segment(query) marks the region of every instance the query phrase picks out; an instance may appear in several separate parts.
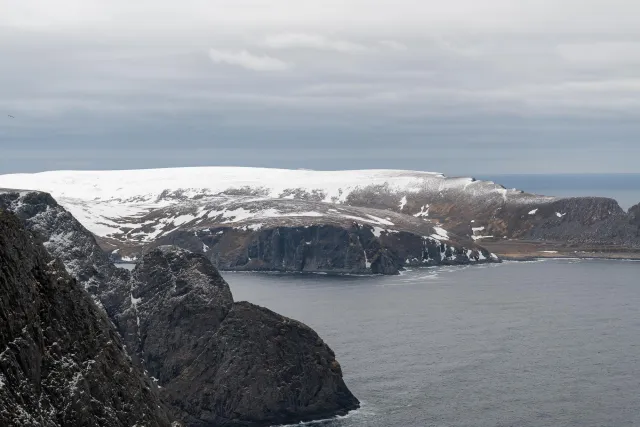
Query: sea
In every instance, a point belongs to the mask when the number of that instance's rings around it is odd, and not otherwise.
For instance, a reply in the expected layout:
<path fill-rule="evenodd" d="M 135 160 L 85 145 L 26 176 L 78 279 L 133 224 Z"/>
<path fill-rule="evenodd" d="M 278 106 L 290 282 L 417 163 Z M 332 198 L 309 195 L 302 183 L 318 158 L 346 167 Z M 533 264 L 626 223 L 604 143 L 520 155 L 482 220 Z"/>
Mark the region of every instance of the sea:
<path fill-rule="evenodd" d="M 611 427 L 640 426 L 640 262 L 574 259 L 519 262 L 463 267 L 439 267 L 407 271 L 399 276 L 339 276 L 307 274 L 224 273 L 236 301 L 247 300 L 303 322 L 316 330 L 335 352 L 348 387 L 362 401 L 362 408 L 343 417 L 314 424 L 329 427 L 371 426 L 506 427 Z"/>

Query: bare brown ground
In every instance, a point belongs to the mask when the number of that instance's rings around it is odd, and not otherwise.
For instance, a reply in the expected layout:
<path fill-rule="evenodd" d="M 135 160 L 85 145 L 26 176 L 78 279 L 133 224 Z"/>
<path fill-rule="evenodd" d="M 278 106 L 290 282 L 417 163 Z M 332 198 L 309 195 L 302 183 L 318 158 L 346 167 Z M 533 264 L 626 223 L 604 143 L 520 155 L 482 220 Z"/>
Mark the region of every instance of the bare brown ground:
<path fill-rule="evenodd" d="M 594 247 L 575 245 L 571 245 L 564 242 L 543 242 L 515 240 L 492 241 L 484 240 L 476 243 L 478 243 L 505 260 L 525 260 L 539 258 L 571 258 L 614 259 L 635 259 L 640 260 L 640 249 L 632 249 L 613 246 L 604 246 Z"/>

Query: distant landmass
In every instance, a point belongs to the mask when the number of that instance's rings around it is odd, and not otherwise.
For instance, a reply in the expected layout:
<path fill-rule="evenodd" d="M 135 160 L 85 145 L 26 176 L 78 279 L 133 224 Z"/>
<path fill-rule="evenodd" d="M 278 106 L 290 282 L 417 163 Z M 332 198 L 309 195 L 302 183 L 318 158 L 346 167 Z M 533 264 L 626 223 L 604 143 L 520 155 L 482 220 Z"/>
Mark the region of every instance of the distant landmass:
<path fill-rule="evenodd" d="M 499 261 L 499 257 L 564 256 L 635 257 L 640 249 L 640 234 L 637 222 L 638 205 L 625 212 L 615 199 L 603 197 L 568 197 L 533 194 L 489 180 L 480 180 L 470 177 L 447 177 L 439 173 L 396 170 L 323 171 L 219 167 L 118 171 L 60 171 L 0 176 L 0 187 L 23 188 L 49 192 L 84 225 L 96 235 L 101 246 L 115 260 L 134 261 L 155 247 L 170 244 L 204 254 L 219 268 L 225 270 L 252 270 L 395 274 L 405 267 Z M 560 191 L 552 177 L 533 176 L 529 179 L 507 174 L 504 182 L 549 187 L 549 194 Z M 585 187 L 587 178 L 571 176 L 563 181 Z"/>
<path fill-rule="evenodd" d="M 640 173 L 621 173 L 619 174 L 523 174 L 479 175 L 478 179 L 492 180 L 510 188 L 514 187 L 532 193 L 542 194 L 561 197 L 586 197 L 590 196 L 614 198 L 625 211 L 640 201 Z"/>

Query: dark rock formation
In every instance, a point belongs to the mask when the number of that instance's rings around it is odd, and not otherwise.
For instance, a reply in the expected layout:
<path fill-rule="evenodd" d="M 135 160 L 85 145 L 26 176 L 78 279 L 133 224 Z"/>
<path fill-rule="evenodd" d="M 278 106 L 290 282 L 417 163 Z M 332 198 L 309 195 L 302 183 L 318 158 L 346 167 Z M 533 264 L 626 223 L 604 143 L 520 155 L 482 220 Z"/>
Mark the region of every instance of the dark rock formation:
<path fill-rule="evenodd" d="M 158 380 L 160 385 L 164 385 L 180 374 L 183 369 L 194 361 L 228 314 L 233 304 L 233 299 L 228 285 L 209 261 L 200 255 L 172 247 L 162 247 L 148 253 L 134 270 L 131 291 L 130 308 L 122 316 L 129 330 L 125 333 L 128 348 L 137 350 L 149 374 Z"/>
<path fill-rule="evenodd" d="M 247 303 L 236 303 L 196 362 L 183 371 L 177 379 L 166 386 L 165 392 L 170 403 L 181 410 L 180 415 L 192 426 L 263 426 L 321 419 L 343 414 L 358 407 L 359 403 L 344 384 L 340 366 L 331 350 L 314 331 L 299 322 L 286 318 L 266 309 Z"/>
<path fill-rule="evenodd" d="M 79 329 L 71 331 L 71 321 L 65 318 L 58 324 L 77 341 L 73 350 L 80 346 L 83 350 L 63 362 L 74 364 L 60 366 L 60 375 L 74 379 L 77 372 L 94 372 L 91 366 L 99 368 L 96 378 L 106 382 L 111 374 L 115 381 L 133 390 L 130 381 L 146 381 L 139 368 L 146 370 L 161 387 L 162 400 L 171 404 L 177 419 L 185 419 L 192 425 L 264 425 L 274 422 L 293 422 L 341 414 L 357 407 L 358 402 L 345 385 L 333 353 L 310 328 L 256 306 L 234 303 L 228 286 L 206 256 L 175 248 L 159 248 L 149 251 L 132 275 L 115 267 L 98 247 L 94 237 L 48 195 L 40 192 L 0 191 L 0 208 L 14 210 L 34 236 L 33 242 L 43 242 L 49 252 L 64 261 L 64 265 L 52 263 L 58 271 L 75 284 L 64 272 L 64 267 L 89 291 L 115 324 L 133 361 L 127 359 L 117 334 L 104 313 L 98 315 L 103 324 L 91 326 L 98 336 L 91 341 L 80 337 L 93 315 L 86 310 L 77 320 Z M 117 419 L 104 415 L 105 422 L 88 420 L 84 425 L 132 425 L 129 409 L 146 421 L 142 425 L 163 425 L 164 420 L 155 421 L 145 408 L 136 406 L 141 398 L 153 409 L 160 404 L 152 389 L 143 388 L 139 395 L 121 394 L 128 400 L 122 404 L 110 394 L 104 394 L 90 381 L 89 390 L 113 405 Z M 62 303 L 68 298 L 81 308 L 88 304 L 98 311 L 85 291 L 78 287 L 74 292 L 81 294 L 85 302 L 78 303 L 76 294 L 68 295 L 56 288 L 53 296 Z M 58 345 L 65 351 L 71 347 L 45 341 L 44 353 L 58 354 Z M 124 357 L 131 378 L 120 378 L 120 357 Z M 83 425 L 70 418 L 43 425 Z M 97 356 L 90 352 L 102 345 L 107 349 Z M 259 383 L 260 397 L 247 384 Z M 17 400 L 7 398 L 0 401 L 0 408 Z M 56 415 L 60 407 L 41 406 Z M 0 305 L 0 319 L 8 318 L 4 308 Z M 0 327 L 0 345 L 5 345 L 4 336 Z M 2 384 L 16 384 L 0 377 Z M 87 407 L 92 408 L 98 404 L 89 400 Z M 278 358 L 263 358 L 268 354 L 277 354 Z M 7 335 L 7 342 L 15 339 L 13 335 Z M 5 366 L 0 355 L 0 369 Z M 31 363 L 15 362 L 28 367 Z M 28 414 L 32 407 L 23 407 Z"/>
<path fill-rule="evenodd" d="M 629 219 L 629 223 L 630 225 L 638 227 L 638 231 L 640 232 L 640 204 L 637 204 L 630 208 L 628 212 Z"/>
<path fill-rule="evenodd" d="M 0 355 L 0 426 L 168 426 L 169 422 L 154 387 L 128 358 L 117 333 L 104 314 L 72 277 L 68 275 L 62 262 L 51 259 L 46 251 L 12 214 L 0 209 Z"/>
<path fill-rule="evenodd" d="M 244 271 L 274 271 L 319 272 L 362 274 L 397 274 L 404 266 L 425 266 L 467 264 L 479 262 L 494 262 L 499 261 L 485 249 L 472 243 L 442 242 L 415 232 L 388 230 L 377 230 L 371 226 L 352 223 L 347 226 L 329 224 L 287 227 L 264 228 L 257 230 L 246 228 L 217 227 L 195 231 L 177 231 L 157 240 L 156 245 L 173 245 L 203 253 L 221 270 Z"/>
<path fill-rule="evenodd" d="M 205 256 L 173 247 L 162 247 L 151 251 L 140 261 L 133 273 L 131 308 L 122 317 L 131 319 L 126 323 L 136 331 L 125 335 L 133 341 L 127 343 L 128 347 L 135 348 L 149 373 L 159 382 L 162 394 L 175 410 L 176 416 L 192 426 L 261 425 L 295 422 L 340 415 L 358 407 L 359 403 L 343 383 L 341 370 L 334 354 L 315 332 L 306 326 L 265 309 L 246 303 L 234 303 L 228 285 Z"/>
<path fill-rule="evenodd" d="M 426 266 L 499 261 L 486 250 L 468 238 L 461 238 L 442 230 L 438 223 L 419 216 L 370 208 L 336 205 L 315 200 L 321 195 L 306 197 L 303 193 L 286 191 L 286 197 L 299 197 L 300 199 L 270 199 L 239 196 L 233 199 L 226 196 L 204 197 L 152 210 L 146 215 L 127 219 L 127 229 L 99 239 L 99 243 L 112 254 L 112 259 L 116 260 L 120 257 L 135 258 L 154 247 L 172 245 L 196 252 L 206 253 L 216 267 L 222 270 L 318 272 L 362 274 L 397 274 L 405 265 Z M 457 255 L 423 257 L 423 246 L 440 247 L 442 243 Z M 384 237 L 397 233 L 395 238 Z"/>
<path fill-rule="evenodd" d="M 69 273 L 81 283 L 98 304 L 102 306 L 113 319 L 120 310 L 123 302 L 129 296 L 129 275 L 127 271 L 115 267 L 97 244 L 94 236 L 48 194 L 42 192 L 7 190 L 0 192 L 0 208 L 11 211 L 22 220 L 26 228 L 31 231 L 53 257 L 62 261 Z"/>

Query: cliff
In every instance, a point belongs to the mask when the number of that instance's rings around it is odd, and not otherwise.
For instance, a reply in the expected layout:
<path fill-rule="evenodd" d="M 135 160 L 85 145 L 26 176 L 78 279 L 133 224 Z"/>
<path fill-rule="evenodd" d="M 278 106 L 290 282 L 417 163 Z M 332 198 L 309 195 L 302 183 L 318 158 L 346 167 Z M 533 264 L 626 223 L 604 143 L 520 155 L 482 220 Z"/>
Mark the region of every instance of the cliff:
<path fill-rule="evenodd" d="M 18 219 L 4 210 L 0 210 L 0 352 L 0 425 L 7 426 L 130 426 L 134 425 L 169 426 L 169 421 L 155 388 L 128 357 L 118 334 L 105 315 L 93 302 L 89 296 L 66 271 L 62 263 L 51 258 L 44 248 L 22 225 Z"/>
<path fill-rule="evenodd" d="M 294 422 L 342 414 L 359 406 L 358 400 L 347 389 L 334 354 L 310 328 L 264 309 L 244 303 L 234 303 L 229 287 L 206 256 L 173 247 L 160 247 L 149 251 L 132 274 L 115 267 L 97 244 L 93 235 L 47 194 L 25 191 L 0 191 L 0 209 L 13 209 L 33 234 L 33 240 L 44 243 L 47 250 L 65 262 L 57 267 L 62 272 L 66 269 L 78 282 L 77 290 L 89 301 L 89 292 L 98 305 L 92 305 L 108 323 L 107 314 L 117 329 L 111 329 L 111 336 L 123 341 L 131 357 L 130 364 L 138 371 L 143 370 L 160 389 L 161 398 L 175 419 L 184 420 L 189 425 L 266 425 L 273 422 Z M 257 395 L 248 384 L 259 384 L 261 394 Z M 264 355 L 274 352 L 278 358 L 265 359 Z"/>
<path fill-rule="evenodd" d="M 174 247 L 165 246 L 153 250 L 144 257 L 133 272 L 131 318 L 136 320 L 128 323 L 137 331 L 127 336 L 136 338 L 126 346 L 138 349 L 145 367 L 161 387 L 161 394 L 172 407 L 176 416 L 192 426 L 261 426 L 299 422 L 345 414 L 359 406 L 359 402 L 350 392 L 342 379 L 342 372 L 333 352 L 314 331 L 305 325 L 249 303 L 234 303 L 229 287 L 206 257 Z"/>

